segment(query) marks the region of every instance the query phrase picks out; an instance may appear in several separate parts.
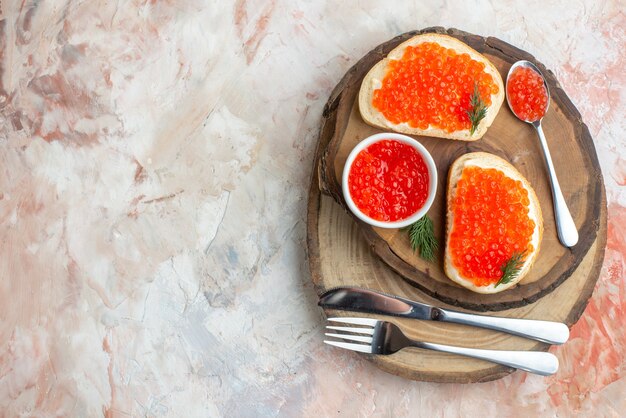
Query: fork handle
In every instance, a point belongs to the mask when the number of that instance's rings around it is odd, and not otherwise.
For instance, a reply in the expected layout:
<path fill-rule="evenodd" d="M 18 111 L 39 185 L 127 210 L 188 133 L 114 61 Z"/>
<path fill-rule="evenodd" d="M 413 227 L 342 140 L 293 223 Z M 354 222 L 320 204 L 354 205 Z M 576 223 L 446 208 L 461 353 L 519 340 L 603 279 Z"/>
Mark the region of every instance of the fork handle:
<path fill-rule="evenodd" d="M 443 352 L 457 354 L 488 361 L 545 376 L 553 374 L 558 370 L 559 363 L 557 357 L 552 354 L 547 352 L 529 351 L 515 351 L 493 350 L 478 349 L 459 347 L 425 342 L 411 341 L 411 346 Z"/>
<path fill-rule="evenodd" d="M 549 321 L 496 317 L 469 314 L 452 310 L 433 308 L 438 310 L 437 320 L 442 321 L 474 326 L 500 331 L 552 344 L 563 344 L 569 339 L 569 330 L 566 324 Z"/>

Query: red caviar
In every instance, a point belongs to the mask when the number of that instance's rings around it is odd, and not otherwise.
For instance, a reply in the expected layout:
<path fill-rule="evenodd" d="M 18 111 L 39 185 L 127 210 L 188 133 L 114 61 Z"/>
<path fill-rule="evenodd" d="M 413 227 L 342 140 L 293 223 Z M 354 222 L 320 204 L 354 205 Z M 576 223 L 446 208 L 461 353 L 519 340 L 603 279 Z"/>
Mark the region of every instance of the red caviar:
<path fill-rule="evenodd" d="M 525 67 L 517 67 L 508 78 L 507 83 L 507 97 L 512 110 L 520 118 L 527 121 L 536 121 L 542 118 L 546 113 L 548 102 L 548 95 L 541 75 L 532 69 Z"/>
<path fill-rule="evenodd" d="M 501 267 L 516 253 L 533 252 L 531 241 L 536 224 L 529 216 L 529 207 L 530 201 L 527 190 L 520 181 L 506 177 L 501 170 L 471 166 L 465 167 L 458 182 L 456 194 L 451 203 L 453 216 L 449 246 L 453 264 L 462 276 L 472 281 L 476 286 L 484 286 L 498 282 L 503 274 Z"/>
<path fill-rule="evenodd" d="M 449 132 L 470 129 L 471 125 L 467 112 L 470 108 L 470 98 L 477 84 L 480 96 L 488 107 L 491 103 L 491 94 L 498 94 L 499 88 L 492 76 L 485 71 L 485 64 L 471 58 L 467 53 L 460 54 L 431 41 L 405 48 L 404 56 L 399 60 L 391 60 L 388 65 L 388 70 L 382 82 L 382 87 L 373 92 L 373 106 L 394 124 L 407 123 L 410 127 L 422 129 L 436 128 Z"/>
<path fill-rule="evenodd" d="M 394 140 L 385 139 L 370 145 L 358 153 L 351 166 L 348 178 L 349 193 L 353 201 L 359 210 L 372 219 L 391 222 L 405 219 L 417 212 L 425 204 L 429 190 L 429 172 L 423 158 L 417 150 L 410 145 Z"/>

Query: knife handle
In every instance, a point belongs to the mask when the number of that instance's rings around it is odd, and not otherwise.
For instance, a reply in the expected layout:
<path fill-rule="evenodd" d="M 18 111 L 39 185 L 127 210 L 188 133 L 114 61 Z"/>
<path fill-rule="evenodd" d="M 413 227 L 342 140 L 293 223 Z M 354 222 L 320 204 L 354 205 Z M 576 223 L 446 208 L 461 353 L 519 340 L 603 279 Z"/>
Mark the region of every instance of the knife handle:
<path fill-rule="evenodd" d="M 551 344 L 563 344 L 569 339 L 569 329 L 565 324 L 556 322 L 548 321 L 485 316 L 470 314 L 456 311 L 434 308 L 440 312 L 435 318 L 440 321 L 476 326 L 483 328 L 495 330 L 533 339 Z"/>

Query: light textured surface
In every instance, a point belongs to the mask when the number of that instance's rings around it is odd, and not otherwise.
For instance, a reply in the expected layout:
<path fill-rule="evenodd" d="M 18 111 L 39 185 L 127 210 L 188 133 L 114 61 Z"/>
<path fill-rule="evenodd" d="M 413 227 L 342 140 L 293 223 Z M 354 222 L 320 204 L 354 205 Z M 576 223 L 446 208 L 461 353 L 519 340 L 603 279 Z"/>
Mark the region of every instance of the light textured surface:
<path fill-rule="evenodd" d="M 350 1 L 343 2 L 267 1 L 2 1 L 0 28 L 0 412 L 4 416 L 404 416 L 570 416 L 621 416 L 626 408 L 626 203 L 625 76 L 626 17 L 620 0 L 561 2 L 530 1 L 468 2 Z M 310 284 L 305 252 L 305 207 L 318 126 L 324 102 L 345 71 L 372 47 L 400 33 L 437 24 L 500 38 L 532 53 L 555 72 L 591 130 L 605 177 L 609 208 L 608 245 L 602 273 L 592 300 L 565 346 L 552 349 L 562 364 L 557 376 L 543 378 L 519 372 L 495 382 L 471 385 L 443 385 L 407 381 L 380 371 L 358 356 L 322 345 L 322 315 Z"/>

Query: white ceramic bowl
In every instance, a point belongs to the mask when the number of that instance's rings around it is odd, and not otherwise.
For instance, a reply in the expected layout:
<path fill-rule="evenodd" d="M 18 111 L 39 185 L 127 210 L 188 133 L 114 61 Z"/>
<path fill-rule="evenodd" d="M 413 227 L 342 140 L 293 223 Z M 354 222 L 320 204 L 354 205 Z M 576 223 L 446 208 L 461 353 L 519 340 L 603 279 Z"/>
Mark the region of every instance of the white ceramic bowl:
<path fill-rule="evenodd" d="M 356 145 L 349 155 L 346 161 L 343 172 L 342 181 L 343 196 L 351 212 L 363 221 L 375 227 L 388 228 L 400 228 L 408 226 L 412 224 L 425 215 L 433 203 L 437 187 L 437 169 L 430 153 L 416 140 L 408 136 L 395 133 L 379 133 L 371 136 L 364 139 Z M 356 157 L 361 151 L 374 143 L 387 139 L 394 140 L 410 145 L 421 155 L 427 167 L 429 175 L 429 190 L 427 198 L 424 204 L 419 210 L 409 217 L 402 220 L 392 222 L 378 221 L 366 215 L 360 211 L 352 199 L 349 191 L 348 180 L 350 170 Z"/>

